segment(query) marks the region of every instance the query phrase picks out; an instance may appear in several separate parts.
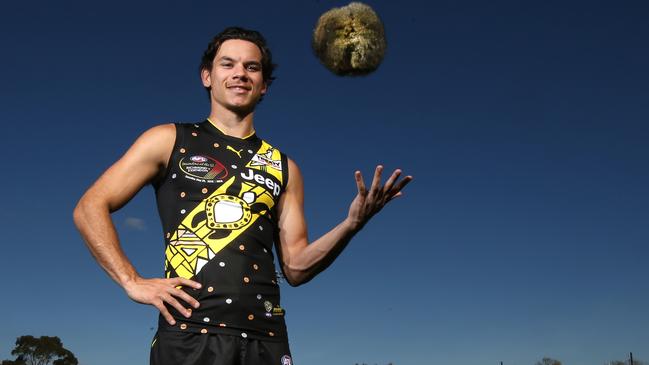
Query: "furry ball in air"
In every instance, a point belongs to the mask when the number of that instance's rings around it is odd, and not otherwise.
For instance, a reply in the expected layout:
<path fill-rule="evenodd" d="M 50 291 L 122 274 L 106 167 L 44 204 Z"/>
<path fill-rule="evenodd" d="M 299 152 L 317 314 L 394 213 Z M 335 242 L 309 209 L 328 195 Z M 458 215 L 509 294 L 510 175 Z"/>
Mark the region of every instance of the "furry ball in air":
<path fill-rule="evenodd" d="M 358 76 L 370 74 L 378 68 L 382 61 L 387 47 L 383 25 L 379 17 L 370 6 L 359 2 L 353 2 L 346 6 L 329 10 L 320 16 L 313 33 L 312 48 L 323 65 L 336 75 L 343 76 Z"/>

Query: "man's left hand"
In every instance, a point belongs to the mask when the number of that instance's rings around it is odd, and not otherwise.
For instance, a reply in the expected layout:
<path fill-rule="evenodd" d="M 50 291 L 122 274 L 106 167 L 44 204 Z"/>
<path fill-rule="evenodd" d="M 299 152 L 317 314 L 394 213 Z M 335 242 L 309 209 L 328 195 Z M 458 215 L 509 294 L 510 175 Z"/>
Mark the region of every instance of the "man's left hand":
<path fill-rule="evenodd" d="M 360 230 L 369 220 L 373 216 L 381 210 L 389 201 L 402 195 L 402 189 L 412 180 L 412 176 L 406 176 L 398 182 L 397 181 L 401 173 L 401 169 L 396 169 L 384 185 L 381 185 L 381 175 L 384 167 L 380 165 L 376 167 L 372 184 L 368 192 L 366 188 L 362 175 L 360 171 L 355 171 L 355 176 L 358 192 L 350 207 L 347 219 L 354 230 Z"/>

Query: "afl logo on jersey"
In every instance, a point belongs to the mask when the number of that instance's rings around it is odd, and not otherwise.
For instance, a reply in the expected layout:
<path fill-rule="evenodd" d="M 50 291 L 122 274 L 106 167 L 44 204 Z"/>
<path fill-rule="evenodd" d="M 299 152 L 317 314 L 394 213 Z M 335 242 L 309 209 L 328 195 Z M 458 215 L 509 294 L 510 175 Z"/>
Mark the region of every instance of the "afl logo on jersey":
<path fill-rule="evenodd" d="M 206 162 L 208 161 L 206 157 L 200 156 L 194 156 L 190 157 L 190 159 L 192 162 L 200 163 L 202 162 Z"/>
<path fill-rule="evenodd" d="M 220 182 L 228 176 L 228 171 L 222 163 L 212 157 L 203 155 L 193 155 L 188 158 L 183 156 L 179 163 L 179 168 L 185 173 L 185 177 L 191 180 L 202 182 L 213 183 Z"/>

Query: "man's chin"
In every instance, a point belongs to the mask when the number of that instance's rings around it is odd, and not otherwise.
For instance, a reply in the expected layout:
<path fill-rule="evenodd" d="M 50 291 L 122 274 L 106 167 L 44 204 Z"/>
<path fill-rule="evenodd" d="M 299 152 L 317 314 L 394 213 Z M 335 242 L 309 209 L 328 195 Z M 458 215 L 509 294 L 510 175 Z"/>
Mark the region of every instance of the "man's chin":
<path fill-rule="evenodd" d="M 258 100 L 252 102 L 248 101 L 222 102 L 217 102 L 216 104 L 223 108 L 228 110 L 239 115 L 246 115 L 254 111 L 257 104 Z"/>
<path fill-rule="evenodd" d="M 234 111 L 235 110 L 246 112 L 252 112 L 258 104 L 261 98 L 259 98 L 252 100 L 238 101 L 230 103 L 230 109 Z"/>
<path fill-rule="evenodd" d="M 251 113 L 255 110 L 256 103 L 248 103 L 244 104 L 232 104 L 228 106 L 228 109 L 235 113 L 239 115 L 246 115 Z"/>

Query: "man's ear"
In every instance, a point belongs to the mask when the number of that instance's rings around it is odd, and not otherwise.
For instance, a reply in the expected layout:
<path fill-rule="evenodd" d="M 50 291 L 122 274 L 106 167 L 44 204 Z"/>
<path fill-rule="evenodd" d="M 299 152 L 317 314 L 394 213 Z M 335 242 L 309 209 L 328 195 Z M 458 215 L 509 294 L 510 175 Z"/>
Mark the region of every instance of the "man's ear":
<path fill-rule="evenodd" d="M 263 85 L 263 86 L 261 90 L 261 95 L 265 95 L 267 91 L 267 84 L 264 80 Z"/>
<path fill-rule="evenodd" d="M 208 88 L 211 87 L 211 75 L 209 70 L 207 69 L 202 69 L 201 72 L 201 80 L 204 86 L 204 87 Z"/>

